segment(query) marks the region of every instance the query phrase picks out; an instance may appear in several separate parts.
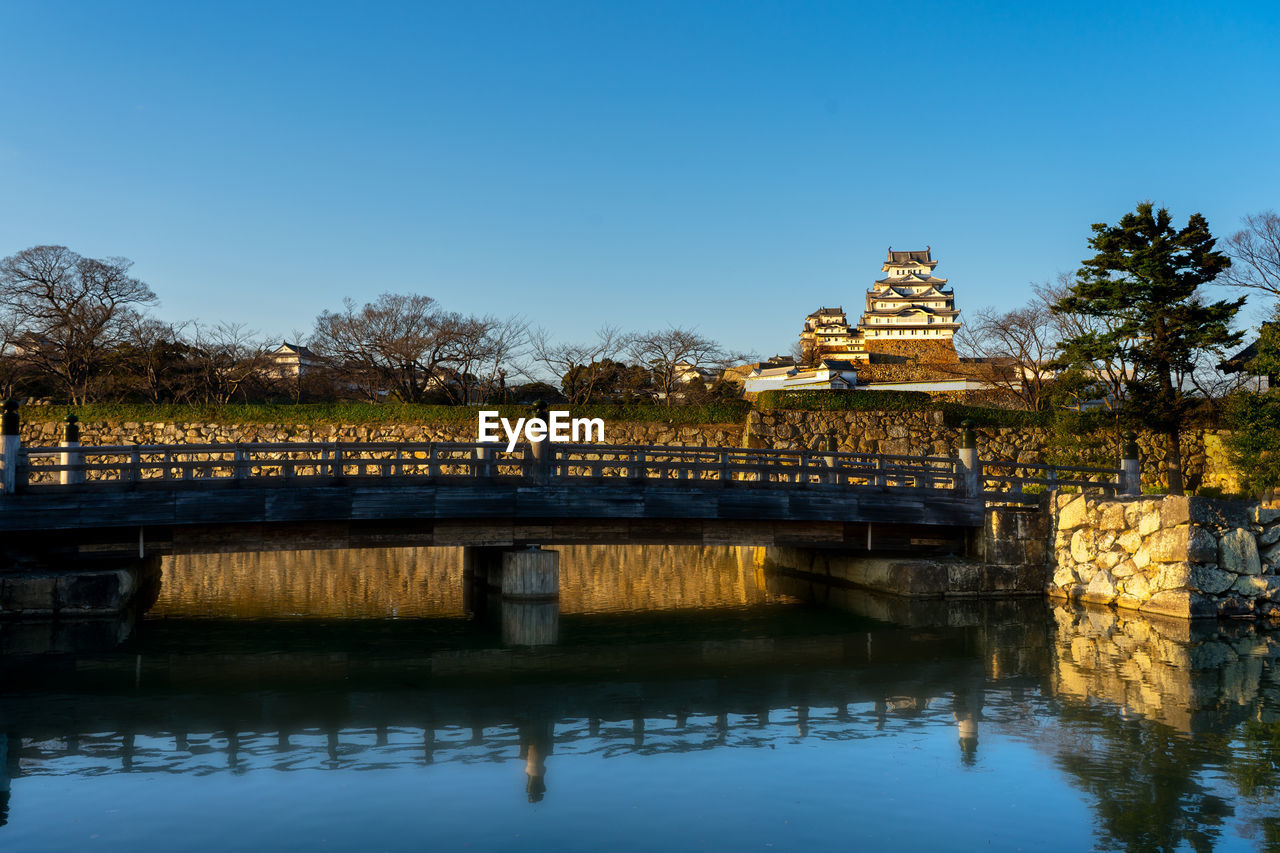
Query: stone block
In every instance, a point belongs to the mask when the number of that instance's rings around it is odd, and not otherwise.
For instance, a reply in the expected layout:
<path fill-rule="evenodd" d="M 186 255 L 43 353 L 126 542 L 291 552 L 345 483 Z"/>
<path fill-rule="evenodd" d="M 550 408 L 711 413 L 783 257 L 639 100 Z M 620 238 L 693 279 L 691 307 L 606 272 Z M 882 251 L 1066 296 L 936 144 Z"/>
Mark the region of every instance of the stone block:
<path fill-rule="evenodd" d="M 1126 593 L 1123 593 L 1119 595 L 1114 603 L 1116 607 L 1128 610 L 1139 610 L 1144 600 Z"/>
<path fill-rule="evenodd" d="M 1052 580 L 1053 584 L 1062 589 L 1065 590 L 1073 586 L 1077 583 L 1077 578 L 1071 567 L 1060 563 L 1055 570 Z"/>
<path fill-rule="evenodd" d="M 1132 560 L 1125 560 L 1118 564 L 1111 570 L 1113 577 L 1120 578 L 1135 574 L 1136 569 Z"/>
<path fill-rule="evenodd" d="M 1151 557 L 1145 545 L 1133 554 L 1131 559 L 1134 565 L 1137 570 L 1142 570 L 1151 563 Z"/>
<path fill-rule="evenodd" d="M 1237 596 L 1229 596 L 1217 601 L 1217 615 L 1222 618 L 1244 618 L 1251 617 L 1255 610 L 1255 602 L 1252 598 Z"/>
<path fill-rule="evenodd" d="M 1178 562 L 1187 560 L 1190 530 L 1187 526 L 1166 528 L 1155 531 L 1146 539 L 1146 549 L 1150 558 L 1154 562 Z"/>
<path fill-rule="evenodd" d="M 1269 525 L 1280 519 L 1280 507 L 1266 507 L 1260 505 L 1253 507 L 1250 517 L 1253 522 L 1264 526 Z"/>
<path fill-rule="evenodd" d="M 1131 555 L 1138 551 L 1142 544 L 1142 537 L 1136 530 L 1127 530 L 1116 539 L 1116 543 Z"/>
<path fill-rule="evenodd" d="M 1093 560 L 1096 554 L 1094 543 L 1094 535 L 1092 531 L 1078 529 L 1072 536 L 1070 550 L 1073 559 L 1078 563 L 1087 563 Z"/>
<path fill-rule="evenodd" d="M 1138 532 L 1144 537 L 1148 536 L 1161 528 L 1161 519 L 1158 507 L 1153 507 L 1152 510 L 1144 512 L 1138 520 Z"/>
<path fill-rule="evenodd" d="M 1270 546 L 1280 541 L 1280 525 L 1274 525 L 1267 528 L 1255 538 L 1259 546 Z"/>
<path fill-rule="evenodd" d="M 0 578 L 0 612 L 15 614 L 51 614 L 56 608 L 55 587 L 55 578 L 50 576 L 26 576 L 19 575 Z"/>
<path fill-rule="evenodd" d="M 1117 564 L 1121 562 L 1122 554 L 1112 551 L 1100 552 L 1095 560 L 1095 564 L 1099 569 L 1108 571 L 1114 568 Z"/>
<path fill-rule="evenodd" d="M 1121 580 L 1121 588 L 1124 593 L 1132 596 L 1143 602 L 1150 597 L 1152 593 L 1152 588 L 1145 575 L 1135 575 L 1129 576 Z"/>
<path fill-rule="evenodd" d="M 123 611 L 131 601 L 135 588 L 133 574 L 124 570 L 68 574 L 57 579 L 57 595 L 59 611 L 65 613 L 114 613 Z"/>
<path fill-rule="evenodd" d="M 1071 530 L 1085 524 L 1088 519 L 1087 504 L 1085 495 L 1059 495 L 1059 504 L 1058 529 L 1062 531 Z M 1065 497 L 1069 499 L 1065 506 L 1061 503 Z"/>
<path fill-rule="evenodd" d="M 1191 564 L 1189 572 L 1188 585 L 1193 589 L 1210 594 L 1220 594 L 1231 588 L 1236 581 L 1238 576 L 1211 566 Z"/>
<path fill-rule="evenodd" d="M 1218 555 L 1218 539 L 1209 531 L 1198 526 L 1190 528 L 1187 556 L 1186 559 L 1191 562 L 1204 563 L 1216 562 Z"/>
<path fill-rule="evenodd" d="M 1098 571 L 1094 576 L 1085 591 L 1084 598 L 1086 602 L 1098 604 L 1110 604 L 1115 600 L 1117 593 L 1113 580 L 1107 571 Z"/>
<path fill-rule="evenodd" d="M 1148 579 L 1154 590 L 1171 590 L 1192 587 L 1191 570 L 1191 565 L 1184 561 L 1166 563 L 1153 566 L 1147 574 Z"/>
<path fill-rule="evenodd" d="M 1219 564 L 1223 569 L 1240 574 L 1256 575 L 1261 573 L 1261 560 L 1254 535 L 1246 528 L 1237 528 L 1223 533 L 1219 541 Z"/>
<path fill-rule="evenodd" d="M 1126 529 L 1125 508 L 1122 503 L 1111 503 L 1103 506 L 1098 523 L 1098 529 L 1105 531 L 1120 531 Z"/>
<path fill-rule="evenodd" d="M 1185 590 L 1163 590 L 1153 595 L 1139 607 L 1141 612 L 1184 619 L 1209 618 L 1217 616 L 1217 608 L 1216 604 L 1198 593 Z"/>
<path fill-rule="evenodd" d="M 1257 576 L 1239 576 L 1231 588 L 1233 592 L 1249 597 L 1271 601 L 1280 600 L 1280 576 L 1269 575 Z"/>
<path fill-rule="evenodd" d="M 1186 496 L 1171 495 L 1161 500 L 1159 510 L 1162 526 L 1169 527 L 1190 522 L 1191 517 L 1190 498 Z"/>

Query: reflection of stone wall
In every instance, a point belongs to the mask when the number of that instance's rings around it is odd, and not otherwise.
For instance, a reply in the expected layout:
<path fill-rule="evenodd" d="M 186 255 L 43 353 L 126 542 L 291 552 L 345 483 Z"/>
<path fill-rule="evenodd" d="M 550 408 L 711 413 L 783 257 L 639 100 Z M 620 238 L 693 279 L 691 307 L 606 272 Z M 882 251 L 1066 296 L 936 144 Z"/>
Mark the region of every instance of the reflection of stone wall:
<path fill-rule="evenodd" d="M 1079 609 L 1066 605 L 1054 607 L 1054 649 L 1051 686 L 1058 697 L 1081 701 L 1101 700 L 1187 733 L 1209 730 L 1232 724 L 1247 716 L 1256 716 L 1262 693 L 1280 685 L 1280 637 L 1238 623 L 1206 624 L 1131 616 L 1120 612 Z"/>
<path fill-rule="evenodd" d="M 226 553 L 191 555 L 179 554 L 163 559 L 160 597 L 150 612 L 158 616 L 191 615 L 253 617 L 376 618 L 465 615 L 461 577 L 461 549 L 420 547 Z"/>
<path fill-rule="evenodd" d="M 560 553 L 561 613 L 631 610 L 655 610 L 746 605 L 764 600 L 764 591 L 756 586 L 751 548 L 650 545 L 646 546 L 552 546 Z"/>
<path fill-rule="evenodd" d="M 462 549 L 449 547 L 404 547 L 175 555 L 163 559 L 161 596 L 151 612 L 158 616 L 195 615 L 238 617 L 403 618 L 464 616 L 467 612 L 462 575 Z M 653 546 L 560 546 L 561 613 L 737 606 L 763 600 L 765 594 L 756 587 L 749 548 Z"/>
<path fill-rule="evenodd" d="M 1108 499 L 1081 495 L 1059 495 L 1054 513 L 1054 574 L 1048 588 L 1050 596 L 1184 618 L 1216 616 L 1268 616 L 1280 620 L 1280 576 L 1276 575 L 1280 554 L 1280 511 L 1241 503 L 1180 496 Z"/>

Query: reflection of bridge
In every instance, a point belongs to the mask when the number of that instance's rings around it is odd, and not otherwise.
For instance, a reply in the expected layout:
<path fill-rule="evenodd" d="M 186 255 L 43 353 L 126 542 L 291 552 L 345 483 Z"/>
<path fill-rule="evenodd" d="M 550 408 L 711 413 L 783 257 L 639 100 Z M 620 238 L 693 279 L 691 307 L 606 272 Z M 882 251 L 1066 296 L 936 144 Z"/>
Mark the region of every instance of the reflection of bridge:
<path fill-rule="evenodd" d="M 784 739 L 856 740 L 924 724 L 954 729 L 963 757 L 972 757 L 987 679 L 974 628 L 922 634 L 890 629 L 796 636 L 568 646 L 530 652 L 489 648 L 451 648 L 363 660 L 325 650 L 323 641 L 302 653 L 252 652 L 253 642 L 236 654 L 147 654 L 147 647 L 174 648 L 175 632 L 208 633 L 200 621 L 162 627 L 163 637 L 133 641 L 121 653 L 55 660 L 56 692 L 46 691 L 50 659 L 7 660 L 2 668 L 8 690 L 0 699 L 0 730 L 8 777 L 114 772 L 197 774 L 267 770 L 358 769 L 521 760 L 531 798 L 542 796 L 548 757 L 553 753 L 649 755 L 726 748 L 761 748 Z M 234 641 L 239 629 L 229 624 L 212 635 Z"/>

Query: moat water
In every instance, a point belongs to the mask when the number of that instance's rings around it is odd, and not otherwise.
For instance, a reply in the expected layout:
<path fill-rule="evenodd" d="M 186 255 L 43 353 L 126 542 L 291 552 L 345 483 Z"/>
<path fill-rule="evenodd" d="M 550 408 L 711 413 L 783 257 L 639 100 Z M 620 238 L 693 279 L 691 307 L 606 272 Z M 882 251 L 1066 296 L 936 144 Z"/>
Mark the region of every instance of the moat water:
<path fill-rule="evenodd" d="M 552 610 L 519 612 L 463 579 L 459 549 L 266 552 L 165 557 L 160 597 L 146 614 L 118 622 L 0 623 L 0 851 L 198 851 L 227 849 L 440 850 L 1280 850 L 1280 635 L 1246 625 L 1153 622 L 1023 600 L 918 604 L 764 573 L 758 548 L 560 547 L 561 600 Z M 511 625 L 537 624 L 543 645 L 522 645 Z"/>

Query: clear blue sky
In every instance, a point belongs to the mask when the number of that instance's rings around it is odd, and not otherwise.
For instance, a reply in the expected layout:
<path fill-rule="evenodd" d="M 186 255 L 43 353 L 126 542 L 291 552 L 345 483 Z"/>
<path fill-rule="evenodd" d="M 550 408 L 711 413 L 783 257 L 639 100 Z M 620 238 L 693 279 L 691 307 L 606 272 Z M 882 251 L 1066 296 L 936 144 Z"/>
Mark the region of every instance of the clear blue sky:
<path fill-rule="evenodd" d="M 488 2 L 450 3 L 0 2 L 0 256 L 40 243 L 62 243 L 83 254 L 128 256 L 162 299 L 158 313 L 169 319 L 240 320 L 275 336 L 310 327 L 317 312 L 388 291 L 426 292 L 460 312 L 518 313 L 570 339 L 608 321 L 633 329 L 690 324 L 734 348 L 766 354 L 789 349 L 806 313 L 823 304 L 857 308 L 887 249 L 932 246 L 963 310 L 1022 303 L 1029 285 L 1079 265 L 1093 221 L 1114 221 L 1146 197 L 1170 207 L 1180 221 L 1199 210 L 1222 237 L 1247 213 L 1280 207 L 1280 7 L 1275 2 L 1033 3 Z"/>

